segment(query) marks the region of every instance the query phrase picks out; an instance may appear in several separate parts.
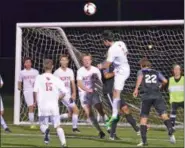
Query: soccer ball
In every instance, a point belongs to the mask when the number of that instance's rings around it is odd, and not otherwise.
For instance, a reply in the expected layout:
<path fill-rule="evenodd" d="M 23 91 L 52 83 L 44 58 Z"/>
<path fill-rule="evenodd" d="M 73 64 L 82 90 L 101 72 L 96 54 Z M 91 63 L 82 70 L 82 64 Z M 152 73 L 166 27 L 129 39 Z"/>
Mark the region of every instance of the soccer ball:
<path fill-rule="evenodd" d="M 94 3 L 88 2 L 90 3 L 85 4 L 84 9 L 85 14 L 90 16 L 91 15 L 95 14 L 96 10 L 96 5 Z"/>

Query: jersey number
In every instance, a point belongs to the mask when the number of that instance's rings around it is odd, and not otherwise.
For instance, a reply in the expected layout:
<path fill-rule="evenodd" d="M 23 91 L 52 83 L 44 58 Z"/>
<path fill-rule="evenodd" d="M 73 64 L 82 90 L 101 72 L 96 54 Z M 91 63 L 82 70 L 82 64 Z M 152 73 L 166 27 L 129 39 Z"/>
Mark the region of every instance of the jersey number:
<path fill-rule="evenodd" d="M 157 83 L 157 76 L 155 75 L 145 75 L 145 83 Z"/>
<path fill-rule="evenodd" d="M 46 91 L 52 91 L 52 83 L 48 82 L 45 83 L 46 87 Z"/>

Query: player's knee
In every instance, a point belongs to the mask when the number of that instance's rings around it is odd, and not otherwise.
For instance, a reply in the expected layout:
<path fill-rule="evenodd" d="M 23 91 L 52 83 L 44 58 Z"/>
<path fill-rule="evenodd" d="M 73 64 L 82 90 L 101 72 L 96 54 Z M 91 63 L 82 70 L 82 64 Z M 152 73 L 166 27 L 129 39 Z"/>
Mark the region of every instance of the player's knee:
<path fill-rule="evenodd" d="M 149 119 L 145 117 L 141 117 L 140 121 L 140 125 L 147 125 L 147 120 Z"/>
<path fill-rule="evenodd" d="M 75 106 L 73 112 L 73 113 L 78 115 L 79 114 L 79 110 L 77 106 Z"/>
<path fill-rule="evenodd" d="M 3 116 L 4 112 L 5 111 L 0 111 L 0 115 Z"/>
<path fill-rule="evenodd" d="M 34 108 L 32 104 L 31 106 L 28 107 L 29 111 L 30 112 L 34 112 Z"/>
<path fill-rule="evenodd" d="M 168 113 L 163 113 L 162 115 L 161 113 L 161 118 L 164 120 L 168 120 L 169 118 L 167 114 Z"/>
<path fill-rule="evenodd" d="M 120 96 L 120 90 L 118 90 L 114 89 L 113 94 L 113 98 L 119 98 Z"/>
<path fill-rule="evenodd" d="M 121 109 L 123 113 L 128 114 L 130 113 L 130 111 L 127 105 L 126 105 L 121 108 Z"/>

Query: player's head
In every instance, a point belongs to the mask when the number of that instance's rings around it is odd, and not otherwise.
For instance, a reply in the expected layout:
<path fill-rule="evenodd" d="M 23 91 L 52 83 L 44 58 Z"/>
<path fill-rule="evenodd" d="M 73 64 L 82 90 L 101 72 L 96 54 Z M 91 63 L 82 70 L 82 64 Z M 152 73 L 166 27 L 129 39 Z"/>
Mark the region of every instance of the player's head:
<path fill-rule="evenodd" d="M 84 67 L 89 68 L 90 67 L 92 62 L 92 58 L 91 54 L 83 54 L 82 57 L 82 62 Z"/>
<path fill-rule="evenodd" d="M 178 64 L 174 64 L 173 67 L 172 71 L 174 76 L 180 76 L 182 71 L 182 69 L 180 65 Z"/>
<path fill-rule="evenodd" d="M 52 71 L 53 67 L 53 60 L 49 59 L 44 59 L 43 66 L 44 70 L 47 71 Z"/>
<path fill-rule="evenodd" d="M 102 34 L 102 39 L 105 46 L 111 46 L 111 45 L 113 41 L 113 35 L 111 31 L 107 30 L 105 30 Z"/>
<path fill-rule="evenodd" d="M 68 67 L 69 61 L 69 55 L 65 54 L 64 54 L 60 56 L 60 64 L 62 68 L 64 68 Z"/>
<path fill-rule="evenodd" d="M 32 62 L 31 58 L 27 57 L 25 58 L 24 59 L 24 66 L 26 69 L 30 69 L 32 66 Z"/>
<path fill-rule="evenodd" d="M 152 66 L 151 62 L 146 58 L 142 58 L 139 62 L 141 68 L 151 68 Z"/>

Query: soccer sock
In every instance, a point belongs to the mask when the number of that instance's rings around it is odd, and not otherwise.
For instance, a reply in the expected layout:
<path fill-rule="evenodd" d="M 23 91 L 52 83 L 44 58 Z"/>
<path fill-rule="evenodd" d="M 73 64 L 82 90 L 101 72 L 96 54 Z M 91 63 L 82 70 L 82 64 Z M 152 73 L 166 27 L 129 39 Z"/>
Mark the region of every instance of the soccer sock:
<path fill-rule="evenodd" d="M 2 114 L 0 120 L 2 126 L 4 129 L 8 128 L 8 127 L 3 117 L 2 118 Z"/>
<path fill-rule="evenodd" d="M 170 120 L 168 119 L 164 121 L 164 123 L 168 130 L 168 134 L 171 135 L 172 135 L 174 131 Z"/>
<path fill-rule="evenodd" d="M 66 144 L 66 141 L 64 131 L 62 128 L 57 128 L 56 130 L 57 132 L 58 137 L 59 135 L 59 139 L 61 143 L 61 145 Z"/>
<path fill-rule="evenodd" d="M 34 113 L 33 112 L 29 112 L 28 114 L 29 118 L 29 120 L 32 124 L 34 121 Z"/>
<path fill-rule="evenodd" d="M 119 122 L 113 122 L 111 126 L 110 137 L 112 137 L 113 138 L 116 133 L 117 123 Z"/>
<path fill-rule="evenodd" d="M 147 126 L 145 125 L 140 125 L 140 128 L 142 141 L 144 144 L 147 142 L 146 132 L 147 134 Z"/>
<path fill-rule="evenodd" d="M 72 114 L 72 126 L 73 128 L 77 128 L 78 119 L 78 115 L 76 114 Z"/>
<path fill-rule="evenodd" d="M 45 130 L 49 127 L 46 125 L 41 125 L 40 128 L 40 129 L 43 134 L 47 131 Z"/>
<path fill-rule="evenodd" d="M 102 131 L 97 121 L 97 119 L 91 116 L 90 119 L 95 128 L 100 132 L 101 131 Z"/>
<path fill-rule="evenodd" d="M 171 114 L 170 117 L 171 123 L 173 127 L 175 126 L 176 114 Z"/>
<path fill-rule="evenodd" d="M 65 114 L 61 114 L 60 117 L 61 120 L 66 119 L 70 118 L 69 117 L 68 113 L 63 113 Z"/>
<path fill-rule="evenodd" d="M 137 126 L 136 121 L 131 114 L 126 114 L 125 116 L 129 124 L 132 125 L 132 126 L 137 133 L 139 131 L 139 127 Z"/>
<path fill-rule="evenodd" d="M 120 108 L 120 98 L 114 98 L 113 101 L 113 106 L 112 117 L 115 118 L 117 117 L 119 108 Z"/>

